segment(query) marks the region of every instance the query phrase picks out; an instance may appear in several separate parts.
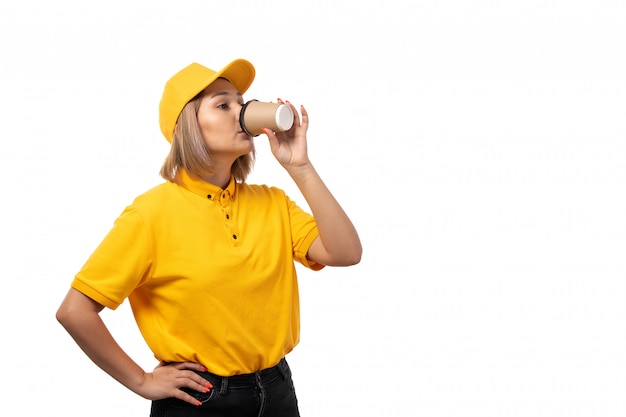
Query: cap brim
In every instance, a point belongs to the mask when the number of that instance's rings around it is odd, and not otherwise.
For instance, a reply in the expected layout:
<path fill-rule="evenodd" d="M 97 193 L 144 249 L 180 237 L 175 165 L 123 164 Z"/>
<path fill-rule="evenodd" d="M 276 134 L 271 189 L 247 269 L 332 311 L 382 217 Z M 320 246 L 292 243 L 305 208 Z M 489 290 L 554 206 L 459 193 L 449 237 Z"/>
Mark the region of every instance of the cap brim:
<path fill-rule="evenodd" d="M 245 93 L 252 83 L 255 77 L 255 68 L 249 61 L 242 59 L 236 59 L 217 72 L 215 78 L 225 78 L 234 85 L 241 94 Z"/>

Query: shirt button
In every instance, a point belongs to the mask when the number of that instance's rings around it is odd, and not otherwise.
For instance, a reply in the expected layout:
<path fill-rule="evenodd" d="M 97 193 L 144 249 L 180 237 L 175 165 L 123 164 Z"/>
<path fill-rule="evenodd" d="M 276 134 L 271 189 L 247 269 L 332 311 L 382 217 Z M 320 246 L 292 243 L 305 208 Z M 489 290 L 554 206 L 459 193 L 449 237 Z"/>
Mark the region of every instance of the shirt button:
<path fill-rule="evenodd" d="M 233 239 L 237 240 L 235 239 L 237 239 L 237 235 L 232 235 Z"/>
<path fill-rule="evenodd" d="M 229 219 L 230 218 L 228 214 L 226 214 L 226 219 Z"/>
<path fill-rule="evenodd" d="M 210 195 L 209 193 L 207 196 L 208 199 L 211 199 L 212 197 L 211 193 Z"/>

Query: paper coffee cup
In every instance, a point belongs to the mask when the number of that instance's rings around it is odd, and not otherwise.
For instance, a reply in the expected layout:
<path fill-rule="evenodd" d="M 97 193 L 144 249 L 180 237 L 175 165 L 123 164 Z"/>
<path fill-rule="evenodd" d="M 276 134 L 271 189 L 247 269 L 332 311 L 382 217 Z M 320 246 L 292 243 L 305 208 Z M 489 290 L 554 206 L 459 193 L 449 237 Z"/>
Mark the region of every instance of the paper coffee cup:
<path fill-rule="evenodd" d="M 292 127 L 294 115 L 290 107 L 284 104 L 276 103 L 263 102 L 256 100 L 251 100 L 243 104 L 240 115 L 240 124 L 243 130 L 250 135 L 257 136 L 263 132 L 262 129 L 267 128 L 277 132 L 282 132 L 288 130 Z"/>

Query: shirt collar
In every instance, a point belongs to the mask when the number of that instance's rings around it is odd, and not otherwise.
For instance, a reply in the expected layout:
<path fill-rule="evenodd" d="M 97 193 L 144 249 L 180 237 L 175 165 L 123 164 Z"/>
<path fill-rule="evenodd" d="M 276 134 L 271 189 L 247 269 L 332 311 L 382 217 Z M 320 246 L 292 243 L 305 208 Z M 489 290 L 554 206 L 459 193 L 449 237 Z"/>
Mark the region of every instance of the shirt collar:
<path fill-rule="evenodd" d="M 175 182 L 179 185 L 195 194 L 199 195 L 204 198 L 208 198 L 210 200 L 218 200 L 221 198 L 228 197 L 232 200 L 235 200 L 236 182 L 232 175 L 229 182 L 225 189 L 220 188 L 220 187 L 200 179 L 193 177 L 184 169 L 179 169 L 176 176 Z"/>

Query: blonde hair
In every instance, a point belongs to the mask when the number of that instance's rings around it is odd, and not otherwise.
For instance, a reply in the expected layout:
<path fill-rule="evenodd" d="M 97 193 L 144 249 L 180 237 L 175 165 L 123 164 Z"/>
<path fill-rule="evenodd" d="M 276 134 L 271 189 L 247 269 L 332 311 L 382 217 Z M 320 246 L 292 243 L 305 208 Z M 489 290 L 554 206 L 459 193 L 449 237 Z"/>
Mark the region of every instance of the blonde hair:
<path fill-rule="evenodd" d="M 175 127 L 170 151 L 161 167 L 160 174 L 166 180 L 174 182 L 178 171 L 182 168 L 194 177 L 202 178 L 212 173 L 212 158 L 208 147 L 202 135 L 197 119 L 197 114 L 203 94 L 202 92 L 186 104 L 179 116 Z M 231 173 L 238 182 L 244 182 L 251 171 L 254 163 L 255 150 L 236 159 L 231 168 Z"/>

